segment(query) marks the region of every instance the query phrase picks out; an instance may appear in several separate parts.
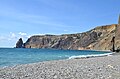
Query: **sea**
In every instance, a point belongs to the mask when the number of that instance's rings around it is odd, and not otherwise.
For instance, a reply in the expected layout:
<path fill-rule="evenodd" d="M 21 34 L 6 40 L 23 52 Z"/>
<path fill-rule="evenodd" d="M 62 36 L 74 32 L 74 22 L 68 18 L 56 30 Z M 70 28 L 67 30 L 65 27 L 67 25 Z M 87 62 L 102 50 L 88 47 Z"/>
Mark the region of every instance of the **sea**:
<path fill-rule="evenodd" d="M 86 50 L 65 50 L 49 49 L 33 49 L 17 48 L 0 48 L 0 67 L 5 67 L 18 65 L 23 64 L 34 63 L 46 61 L 56 60 L 67 59 L 78 58 L 87 57 L 98 56 L 111 55 L 112 53 L 113 52 L 106 51 L 102 51 Z"/>

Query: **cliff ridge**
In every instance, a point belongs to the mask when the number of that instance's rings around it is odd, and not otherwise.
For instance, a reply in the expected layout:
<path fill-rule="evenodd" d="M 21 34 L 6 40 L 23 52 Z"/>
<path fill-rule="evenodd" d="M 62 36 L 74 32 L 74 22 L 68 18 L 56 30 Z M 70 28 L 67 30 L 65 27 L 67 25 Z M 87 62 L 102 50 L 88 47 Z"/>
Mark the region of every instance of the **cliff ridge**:
<path fill-rule="evenodd" d="M 111 25 L 99 26 L 93 29 L 83 33 L 70 34 L 56 35 L 36 35 L 32 36 L 23 44 L 25 48 L 47 48 L 62 49 L 80 50 L 111 50 L 112 46 L 111 41 L 114 35 L 115 35 L 115 31 L 117 26 L 117 24 L 113 24 Z"/>

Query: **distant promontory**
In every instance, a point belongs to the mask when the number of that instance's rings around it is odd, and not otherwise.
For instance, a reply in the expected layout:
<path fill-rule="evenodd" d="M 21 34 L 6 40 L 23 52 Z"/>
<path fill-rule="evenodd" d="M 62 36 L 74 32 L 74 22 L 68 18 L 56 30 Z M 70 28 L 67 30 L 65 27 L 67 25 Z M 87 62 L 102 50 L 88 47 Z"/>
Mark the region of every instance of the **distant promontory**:
<path fill-rule="evenodd" d="M 116 29 L 118 25 L 119 24 L 113 24 L 111 25 L 99 26 L 93 29 L 83 33 L 71 34 L 55 35 L 38 35 L 32 36 L 29 38 L 28 39 L 25 43 L 23 43 L 21 37 L 19 40 L 16 45 L 16 48 L 47 48 L 62 49 L 80 50 L 111 50 L 112 46 L 111 39 L 112 41 L 113 36 L 115 36 Z M 119 47 L 120 46 L 119 42 L 118 44 L 115 44 Z"/>

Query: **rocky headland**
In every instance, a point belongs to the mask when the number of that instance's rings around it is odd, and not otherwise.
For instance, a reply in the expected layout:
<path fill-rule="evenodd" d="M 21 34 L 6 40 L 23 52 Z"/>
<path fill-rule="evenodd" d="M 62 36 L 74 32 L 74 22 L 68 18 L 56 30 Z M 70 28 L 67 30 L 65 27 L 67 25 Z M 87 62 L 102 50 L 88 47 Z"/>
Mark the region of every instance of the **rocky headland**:
<path fill-rule="evenodd" d="M 80 50 L 111 50 L 112 46 L 111 39 L 112 41 L 113 36 L 115 36 L 116 29 L 118 25 L 119 24 L 113 24 L 111 25 L 99 26 L 93 29 L 86 32 L 74 34 L 70 34 L 56 35 L 38 35 L 32 36 L 29 38 L 28 39 L 25 43 L 22 43 L 20 39 L 19 40 L 16 45 L 16 48 L 22 48 L 20 47 L 25 48 L 47 48 L 62 49 Z M 119 43 L 116 43 L 116 44 L 119 48 L 120 44 Z"/>

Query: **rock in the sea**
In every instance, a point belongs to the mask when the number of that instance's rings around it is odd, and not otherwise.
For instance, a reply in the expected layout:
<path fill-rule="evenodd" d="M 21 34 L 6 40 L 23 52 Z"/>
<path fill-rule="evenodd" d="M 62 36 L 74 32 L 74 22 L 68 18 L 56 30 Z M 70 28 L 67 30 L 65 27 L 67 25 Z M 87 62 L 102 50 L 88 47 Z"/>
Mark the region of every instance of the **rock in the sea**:
<path fill-rule="evenodd" d="M 21 38 L 17 41 L 16 46 L 16 48 L 23 48 L 24 47 L 23 44 L 24 46 L 23 42 L 22 38 Z"/>

